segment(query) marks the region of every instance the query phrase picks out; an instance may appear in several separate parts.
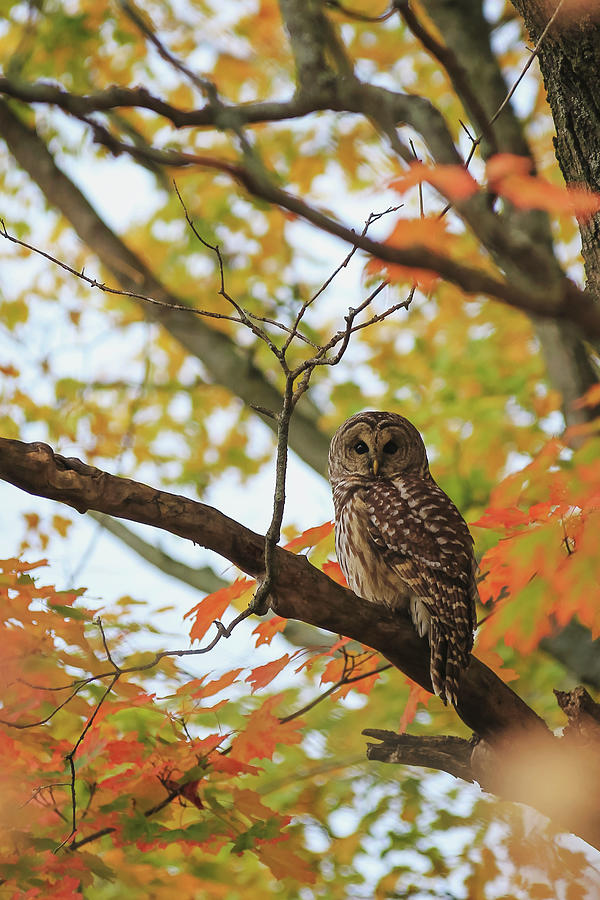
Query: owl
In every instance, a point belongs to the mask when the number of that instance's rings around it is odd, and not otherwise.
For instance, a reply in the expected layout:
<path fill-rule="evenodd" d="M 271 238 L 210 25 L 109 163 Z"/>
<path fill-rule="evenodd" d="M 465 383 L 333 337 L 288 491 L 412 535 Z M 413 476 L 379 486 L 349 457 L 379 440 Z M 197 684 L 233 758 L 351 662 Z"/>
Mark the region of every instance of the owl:
<path fill-rule="evenodd" d="M 428 636 L 430 648 L 430 673 L 434 691 L 445 704 L 448 700 L 456 707 L 461 674 L 469 665 L 475 627 L 476 569 L 472 537 L 464 520 L 456 507 L 431 476 L 424 442 L 418 430 L 405 418 L 398 414 L 379 411 L 367 411 L 354 415 L 342 424 L 333 437 L 329 454 L 329 476 L 332 487 L 335 511 L 335 538 L 338 561 L 350 588 L 363 599 L 389 608 L 408 610 L 418 634 Z"/>

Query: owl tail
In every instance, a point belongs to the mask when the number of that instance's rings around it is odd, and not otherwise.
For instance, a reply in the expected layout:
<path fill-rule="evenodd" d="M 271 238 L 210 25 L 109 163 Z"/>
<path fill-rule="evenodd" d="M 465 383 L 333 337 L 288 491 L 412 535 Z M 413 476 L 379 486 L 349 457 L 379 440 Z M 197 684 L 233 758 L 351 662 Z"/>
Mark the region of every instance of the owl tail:
<path fill-rule="evenodd" d="M 430 674 L 434 692 L 446 704 L 448 700 L 455 708 L 458 701 L 460 681 L 463 671 L 467 668 L 469 661 L 469 653 L 457 644 L 455 635 L 448 635 L 441 623 L 432 618 L 429 629 L 430 655 Z"/>

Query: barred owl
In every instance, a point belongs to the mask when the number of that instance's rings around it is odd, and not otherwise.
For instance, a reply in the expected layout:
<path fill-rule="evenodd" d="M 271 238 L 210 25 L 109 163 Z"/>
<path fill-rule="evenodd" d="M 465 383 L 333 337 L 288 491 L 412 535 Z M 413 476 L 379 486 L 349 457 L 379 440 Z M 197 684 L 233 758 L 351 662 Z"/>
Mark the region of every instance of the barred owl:
<path fill-rule="evenodd" d="M 459 511 L 431 477 L 425 446 L 420 433 L 407 419 L 395 413 L 368 411 L 352 416 L 337 431 L 332 439 L 329 456 L 329 475 L 333 490 L 336 526 L 335 533 L 338 561 L 351 589 L 364 599 L 394 609 L 408 609 L 419 636 L 428 635 L 430 650 L 430 672 L 434 691 L 443 700 L 456 705 L 462 671 L 468 667 L 475 626 L 476 570 L 472 537 Z"/>

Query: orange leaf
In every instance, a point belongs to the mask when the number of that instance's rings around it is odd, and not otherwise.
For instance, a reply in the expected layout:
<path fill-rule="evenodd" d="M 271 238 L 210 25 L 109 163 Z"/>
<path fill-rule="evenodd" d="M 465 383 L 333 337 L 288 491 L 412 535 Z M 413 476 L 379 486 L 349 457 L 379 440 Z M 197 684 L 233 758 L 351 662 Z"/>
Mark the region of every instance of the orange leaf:
<path fill-rule="evenodd" d="M 235 759 L 230 756 L 226 756 L 221 753 L 216 753 L 209 760 L 211 769 L 217 772 L 223 772 L 230 775 L 245 774 L 257 775 L 262 771 L 259 767 L 253 766 Z"/>
<path fill-rule="evenodd" d="M 59 515 L 54 515 L 52 519 L 52 524 L 55 530 L 59 533 L 61 537 L 66 537 L 68 530 L 72 524 L 72 522 L 70 519 L 63 517 Z"/>
<path fill-rule="evenodd" d="M 198 680 L 199 689 L 190 694 L 193 698 L 197 699 L 215 695 L 225 688 L 234 683 L 241 670 L 243 669 L 239 668 L 226 673 L 219 678 L 202 685 L 203 679 Z M 186 684 L 183 689 L 189 690 L 190 685 Z"/>
<path fill-rule="evenodd" d="M 423 181 L 427 182 L 436 188 L 450 200 L 459 201 L 473 195 L 480 188 L 474 178 L 461 165 L 441 165 L 430 167 L 423 163 L 414 163 L 410 167 L 408 172 L 404 173 L 398 178 L 392 181 L 390 186 L 402 194 L 409 188 Z"/>
<path fill-rule="evenodd" d="M 325 669 L 321 677 L 321 684 L 340 681 L 344 673 L 346 662 L 343 656 L 330 660 Z"/>
<path fill-rule="evenodd" d="M 417 710 L 418 704 L 420 703 L 427 706 L 432 695 L 418 684 L 407 679 L 410 686 L 409 696 L 400 721 L 398 731 L 402 733 L 406 732 L 407 726 L 414 720 Z"/>
<path fill-rule="evenodd" d="M 320 525 L 308 529 L 284 546 L 289 551 L 296 553 L 303 549 L 314 546 L 332 532 L 334 525 L 333 521 L 328 521 Z"/>
<path fill-rule="evenodd" d="M 506 683 L 519 678 L 519 674 L 513 669 L 504 667 L 504 662 L 500 654 L 489 648 L 481 649 L 478 646 L 476 655 L 478 659 L 487 665 L 500 678 Z"/>
<path fill-rule="evenodd" d="M 347 587 L 347 583 L 345 578 L 338 563 L 332 561 L 328 561 L 322 566 L 322 571 L 332 579 L 342 586 Z"/>
<path fill-rule="evenodd" d="M 300 651 L 296 651 L 293 655 L 286 654 L 277 660 L 268 663 L 255 668 L 251 672 L 245 681 L 252 684 L 252 693 L 270 683 L 287 665 Z"/>
<path fill-rule="evenodd" d="M 488 528 L 494 530 L 502 530 L 507 527 L 512 528 L 519 526 L 528 524 L 530 520 L 530 515 L 515 507 L 511 508 L 497 509 L 488 509 L 477 521 L 469 523 L 475 527 Z"/>
<path fill-rule="evenodd" d="M 565 187 L 554 185 L 542 178 L 529 175 L 531 164 L 528 159 L 507 154 L 500 154 L 488 160 L 487 169 L 488 184 L 491 190 L 506 198 L 518 209 L 541 209 L 549 212 L 570 214 L 581 220 L 588 219 L 600 210 L 600 195 L 593 193 L 582 186 L 572 185 Z"/>
<path fill-rule="evenodd" d="M 207 596 L 185 614 L 183 618 L 196 614 L 194 622 L 190 631 L 190 637 L 192 641 L 201 639 L 206 633 L 215 620 L 221 617 L 231 601 L 242 595 L 252 583 L 250 579 L 238 578 L 235 582 Z"/>
<path fill-rule="evenodd" d="M 274 614 L 272 617 L 260 623 L 256 627 L 251 634 L 258 634 L 256 644 L 256 648 L 262 644 L 270 644 L 275 634 L 284 630 L 288 620 Z"/>
<path fill-rule="evenodd" d="M 280 842 L 275 844 L 260 844 L 257 850 L 260 859 L 270 870 L 276 879 L 280 880 L 288 877 L 294 880 L 294 883 L 316 883 L 316 874 L 310 867 L 309 863 L 289 849 L 285 843 Z"/>
<path fill-rule="evenodd" d="M 271 710 L 281 702 L 282 695 L 276 695 L 265 700 L 261 707 L 247 717 L 248 721 L 245 731 L 241 732 L 233 741 L 231 747 L 231 755 L 235 758 L 244 761 L 249 761 L 256 758 L 271 758 L 278 744 L 292 744 L 299 743 L 302 737 L 300 731 L 304 723 L 299 719 L 283 724 Z"/>
<path fill-rule="evenodd" d="M 527 175 L 531 170 L 532 166 L 532 162 L 529 158 L 507 153 L 493 155 L 488 161 L 486 167 L 486 172 L 488 183 L 492 189 L 494 184 L 499 181 L 508 176 L 517 175 Z"/>
<path fill-rule="evenodd" d="M 586 391 L 584 395 L 576 401 L 574 405 L 579 408 L 587 406 L 596 406 L 600 404 L 600 383 L 596 383 Z"/>

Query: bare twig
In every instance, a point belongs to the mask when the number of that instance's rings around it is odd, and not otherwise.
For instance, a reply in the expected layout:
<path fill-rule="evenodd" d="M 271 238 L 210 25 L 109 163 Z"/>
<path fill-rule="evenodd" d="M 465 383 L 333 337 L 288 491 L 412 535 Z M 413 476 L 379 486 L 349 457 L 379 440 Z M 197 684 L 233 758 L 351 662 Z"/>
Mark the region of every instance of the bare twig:
<path fill-rule="evenodd" d="M 16 237 L 8 232 L 4 220 L 0 218 L 0 236 L 46 259 L 92 287 L 109 294 L 123 296 L 138 300 L 170 310 L 178 311 L 211 318 L 228 320 L 239 324 L 241 320 L 235 317 L 200 309 L 182 304 L 176 304 L 156 299 L 140 293 L 114 288 L 86 275 L 84 270 L 79 271 L 43 250 Z"/>
<path fill-rule="evenodd" d="M 28 685 L 35 689 L 54 691 L 72 690 L 71 694 L 46 717 L 38 721 L 27 723 L 21 723 L 0 719 L 0 724 L 20 730 L 36 727 L 47 723 L 77 695 L 81 689 L 89 684 L 115 675 L 115 669 L 120 676 L 149 670 L 153 668 L 163 659 L 171 657 L 180 657 L 202 655 L 211 651 L 221 639 L 230 637 L 236 626 L 253 612 L 249 608 L 236 615 L 228 627 L 218 620 L 212 622 L 218 630 L 215 638 L 202 648 L 179 650 L 167 650 L 156 653 L 152 660 L 144 664 L 125 667 L 119 667 L 110 659 L 113 669 L 93 675 L 64 686 L 50 688 L 32 684 Z"/>
<path fill-rule="evenodd" d="M 150 27 L 140 13 L 126 0 L 120 0 L 119 4 L 124 12 L 146 38 L 154 45 L 161 57 L 177 70 L 183 74 L 213 103 L 217 101 L 217 94 L 215 86 L 209 79 L 201 78 L 173 54 L 165 46 Z"/>
<path fill-rule="evenodd" d="M 350 683 L 354 683 L 380 673 L 392 667 L 391 664 L 385 664 L 373 670 L 357 675 L 353 677 L 349 677 L 345 674 L 335 683 L 324 692 L 295 712 L 279 719 L 280 724 L 285 724 L 303 715 L 320 703 L 341 687 Z"/>
<path fill-rule="evenodd" d="M 117 671 L 96 705 L 90 717 L 86 723 L 75 744 L 71 751 L 67 754 L 66 759 L 69 765 L 70 773 L 71 777 L 70 782 L 71 806 L 71 831 L 61 843 L 55 848 L 54 853 L 58 853 L 76 832 L 77 828 L 76 776 L 74 761 L 78 749 L 92 725 L 103 703 L 120 677 L 122 673 Z"/>
<path fill-rule="evenodd" d="M 372 16 L 356 11 L 350 9 L 337 0 L 326 0 L 326 6 L 336 10 L 350 18 L 360 22 L 371 23 L 377 23 L 386 21 L 393 15 L 394 11 L 393 6 L 380 15 Z"/>

